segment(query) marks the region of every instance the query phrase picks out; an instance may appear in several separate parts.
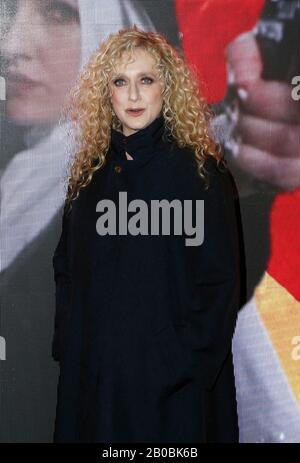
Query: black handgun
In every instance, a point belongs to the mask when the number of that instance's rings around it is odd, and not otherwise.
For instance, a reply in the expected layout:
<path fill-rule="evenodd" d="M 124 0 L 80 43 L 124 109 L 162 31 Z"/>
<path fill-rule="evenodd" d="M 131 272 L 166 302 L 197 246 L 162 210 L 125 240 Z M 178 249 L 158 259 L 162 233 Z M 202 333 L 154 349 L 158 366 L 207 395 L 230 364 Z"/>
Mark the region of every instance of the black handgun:
<path fill-rule="evenodd" d="M 291 79 L 295 76 L 300 74 L 300 0 L 267 0 L 260 19 L 255 27 L 253 31 L 257 40 L 262 58 L 263 66 L 262 78 L 266 80 L 273 80 L 291 83 Z"/>

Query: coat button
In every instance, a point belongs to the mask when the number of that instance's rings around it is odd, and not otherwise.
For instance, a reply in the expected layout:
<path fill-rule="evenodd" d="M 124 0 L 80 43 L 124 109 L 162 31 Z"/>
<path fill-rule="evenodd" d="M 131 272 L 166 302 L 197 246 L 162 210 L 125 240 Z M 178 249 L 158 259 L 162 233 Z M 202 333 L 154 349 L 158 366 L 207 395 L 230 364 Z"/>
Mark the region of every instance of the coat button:
<path fill-rule="evenodd" d="M 116 173 L 120 173 L 122 171 L 122 167 L 118 165 L 117 166 L 116 165 L 114 169 Z"/>

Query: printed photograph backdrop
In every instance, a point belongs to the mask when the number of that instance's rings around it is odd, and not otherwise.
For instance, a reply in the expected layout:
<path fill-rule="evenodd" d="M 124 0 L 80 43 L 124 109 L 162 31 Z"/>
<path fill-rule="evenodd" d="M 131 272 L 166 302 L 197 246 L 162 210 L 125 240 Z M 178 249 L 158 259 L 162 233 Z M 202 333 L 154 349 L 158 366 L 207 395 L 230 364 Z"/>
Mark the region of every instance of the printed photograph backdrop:
<path fill-rule="evenodd" d="M 233 348 L 241 442 L 300 442 L 300 135 L 300 2 L 296 0 L 109 0 L 0 0 L 0 128 L 1 132 L 0 187 L 0 442 L 52 442 L 59 366 L 51 357 L 55 307 L 52 256 L 61 231 L 61 217 L 66 188 L 66 171 L 72 148 L 68 138 L 68 126 L 60 117 L 60 111 L 72 85 L 91 54 L 110 33 L 134 24 L 144 29 L 163 33 L 174 46 L 183 51 L 187 60 L 197 73 L 200 88 L 216 113 L 210 129 L 221 145 L 238 187 L 243 228 L 247 282 L 233 340 Z"/>

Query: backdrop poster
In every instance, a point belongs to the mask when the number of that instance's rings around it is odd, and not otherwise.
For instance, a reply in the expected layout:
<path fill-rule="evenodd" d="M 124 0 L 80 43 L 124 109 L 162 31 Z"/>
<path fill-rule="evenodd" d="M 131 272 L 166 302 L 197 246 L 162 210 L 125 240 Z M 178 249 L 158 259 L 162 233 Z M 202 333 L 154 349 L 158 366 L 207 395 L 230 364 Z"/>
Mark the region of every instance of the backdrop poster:
<path fill-rule="evenodd" d="M 68 125 L 60 119 L 60 111 L 76 78 L 91 54 L 110 33 L 134 24 L 144 29 L 161 32 L 182 52 L 199 77 L 199 85 L 215 112 L 212 129 L 222 145 L 239 190 L 245 249 L 246 281 L 244 298 L 235 332 L 233 346 L 241 442 L 300 442 L 300 232 L 300 58 L 300 3 L 296 0 L 89 0 L 0 0 L 0 128 L 1 132 L 0 185 L 0 442 L 52 442 L 59 368 L 51 356 L 55 304 L 52 256 L 60 234 L 62 207 L 66 190 L 66 173 L 73 147 L 68 136 Z"/>

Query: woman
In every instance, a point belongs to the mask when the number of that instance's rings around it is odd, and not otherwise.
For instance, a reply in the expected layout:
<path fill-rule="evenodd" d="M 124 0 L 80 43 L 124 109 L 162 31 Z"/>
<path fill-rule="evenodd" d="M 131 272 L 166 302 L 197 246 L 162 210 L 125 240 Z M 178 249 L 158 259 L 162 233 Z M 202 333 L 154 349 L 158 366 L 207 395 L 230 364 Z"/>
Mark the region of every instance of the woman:
<path fill-rule="evenodd" d="M 233 191 L 229 172 L 224 167 L 218 148 L 208 133 L 209 109 L 199 92 L 196 79 L 179 54 L 162 35 L 144 32 L 135 27 L 110 36 L 93 55 L 73 92 L 69 113 L 76 129 L 78 148 L 71 166 L 68 192 L 64 209 L 62 234 L 53 258 L 56 284 L 56 327 L 53 345 L 53 355 L 60 363 L 57 410 L 54 442 L 237 442 L 238 436 L 231 344 L 239 302 L 239 255 Z M 124 205 L 119 195 L 124 192 L 131 205 L 126 212 L 134 212 L 135 200 L 142 200 L 149 208 L 157 200 L 178 201 L 182 206 L 186 200 L 192 200 L 191 218 L 197 219 L 196 200 L 204 200 L 204 242 L 200 245 L 186 246 L 186 233 L 152 233 L 136 226 L 147 223 L 142 212 L 138 221 L 124 230 Z M 104 199 L 110 210 L 104 220 L 99 215 Z M 157 217 L 150 216 L 151 228 Z"/>

